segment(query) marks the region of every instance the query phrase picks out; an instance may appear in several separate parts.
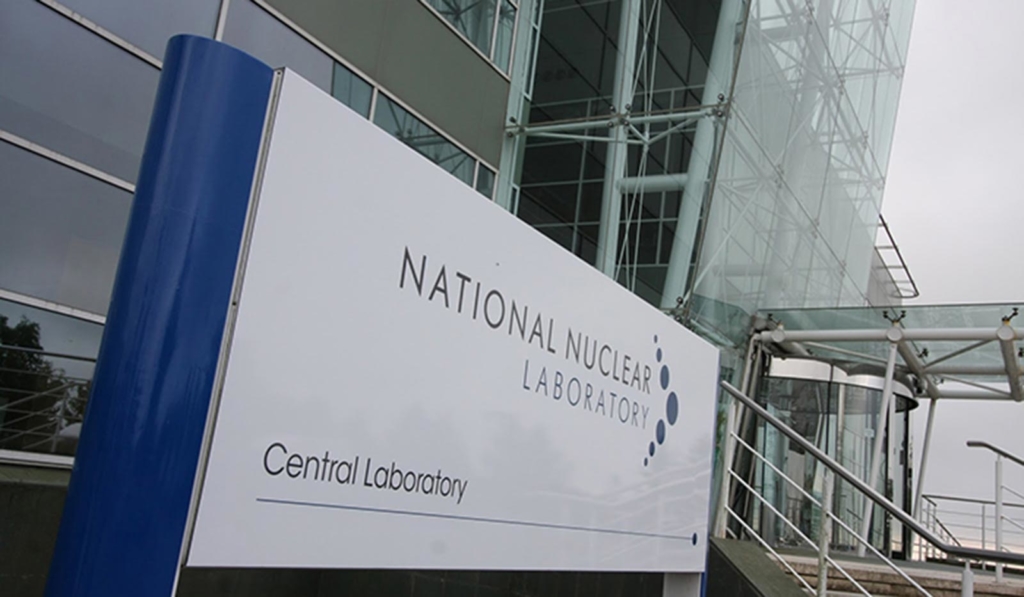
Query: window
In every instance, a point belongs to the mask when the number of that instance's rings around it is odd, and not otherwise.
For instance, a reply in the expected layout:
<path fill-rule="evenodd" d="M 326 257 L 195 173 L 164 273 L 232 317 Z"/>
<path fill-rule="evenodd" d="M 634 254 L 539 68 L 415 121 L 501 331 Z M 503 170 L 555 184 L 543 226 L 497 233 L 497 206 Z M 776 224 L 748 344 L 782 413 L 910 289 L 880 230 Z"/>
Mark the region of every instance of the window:
<path fill-rule="evenodd" d="M 494 185 L 495 181 L 495 173 L 491 170 L 482 164 L 479 164 L 476 182 L 476 190 L 480 193 L 489 198 L 493 198 Z"/>
<path fill-rule="evenodd" d="M 326 54 L 255 4 L 247 2 L 231 2 L 224 34 L 224 41 L 252 54 L 272 67 L 287 66 L 323 90 L 331 92 L 335 62 Z"/>
<path fill-rule="evenodd" d="M 508 74 L 517 10 L 517 6 L 509 0 L 425 0 L 434 10 L 504 73 Z"/>
<path fill-rule="evenodd" d="M 332 90 L 332 95 L 341 102 L 366 118 L 370 115 L 371 102 L 373 89 L 371 85 L 356 75 L 347 68 L 339 63 L 335 63 Z"/>
<path fill-rule="evenodd" d="M 98 314 L 106 314 L 117 264 L 133 197 L 127 192 L 14 146 L 0 141 L 0 180 L 4 181 L 0 213 L 0 288 L 55 302 Z"/>
<path fill-rule="evenodd" d="M 476 160 L 385 95 L 379 94 L 373 122 L 427 158 L 472 187 Z"/>
<path fill-rule="evenodd" d="M 130 182 L 136 179 L 160 72 L 155 68 L 37 2 L 0 2 L 0 128 Z"/>
<path fill-rule="evenodd" d="M 492 59 L 497 66 L 505 73 L 509 72 L 509 64 L 513 42 L 513 37 L 516 15 L 516 7 L 508 0 L 502 0 L 501 6 L 498 17 L 495 36 L 495 46 Z"/>
<path fill-rule="evenodd" d="M 167 42 L 172 35 L 188 33 L 209 37 L 214 35 L 220 4 L 220 0 L 149 0 L 145 1 L 131 0 L 59 0 L 62 4 L 162 61 Z"/>

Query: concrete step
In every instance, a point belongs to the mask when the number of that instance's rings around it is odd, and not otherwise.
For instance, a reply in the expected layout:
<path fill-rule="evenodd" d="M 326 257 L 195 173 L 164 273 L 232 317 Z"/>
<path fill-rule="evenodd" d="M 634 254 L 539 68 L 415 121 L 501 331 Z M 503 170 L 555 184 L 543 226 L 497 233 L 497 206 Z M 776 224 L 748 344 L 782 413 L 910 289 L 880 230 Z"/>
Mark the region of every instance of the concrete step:
<path fill-rule="evenodd" d="M 922 595 L 919 591 L 889 567 L 877 561 L 846 559 L 836 558 L 847 573 L 872 595 L 891 597 L 915 597 Z M 903 571 L 934 597 L 961 597 L 961 571 L 945 566 L 900 563 Z M 974 581 L 975 597 L 997 597 L 1024 596 L 1024 578 L 1010 577 L 1004 579 L 1003 583 L 996 583 L 992 574 L 976 571 Z M 809 556 L 783 555 L 787 562 L 813 587 L 817 587 L 817 558 Z M 829 595 L 861 595 L 853 583 L 837 570 L 830 567 L 828 577 Z"/>

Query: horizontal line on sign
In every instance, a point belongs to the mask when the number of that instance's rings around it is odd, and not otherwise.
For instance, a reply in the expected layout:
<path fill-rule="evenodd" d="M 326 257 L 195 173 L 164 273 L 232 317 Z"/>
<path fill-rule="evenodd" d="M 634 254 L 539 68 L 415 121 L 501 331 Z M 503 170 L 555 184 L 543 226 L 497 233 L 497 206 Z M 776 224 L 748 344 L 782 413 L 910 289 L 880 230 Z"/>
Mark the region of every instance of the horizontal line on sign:
<path fill-rule="evenodd" d="M 580 531 L 651 538 L 691 541 L 693 537 L 612 529 L 577 526 L 548 523 L 524 521 L 435 513 L 336 504 L 267 498 L 256 498 L 256 502 L 284 505 L 300 506 L 377 513 L 466 521 L 561 530 Z"/>

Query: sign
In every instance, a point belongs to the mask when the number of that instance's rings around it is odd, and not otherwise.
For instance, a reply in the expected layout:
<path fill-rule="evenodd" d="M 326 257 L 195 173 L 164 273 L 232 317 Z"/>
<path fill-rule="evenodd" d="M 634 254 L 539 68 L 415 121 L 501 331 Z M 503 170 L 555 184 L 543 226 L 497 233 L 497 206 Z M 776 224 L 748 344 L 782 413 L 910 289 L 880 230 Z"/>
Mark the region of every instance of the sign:
<path fill-rule="evenodd" d="M 508 569 L 694 572 L 704 570 L 718 361 L 716 349 L 295 74 L 286 71 L 280 89 L 242 278 L 241 292 L 188 559 L 190 566 L 244 567 Z"/>

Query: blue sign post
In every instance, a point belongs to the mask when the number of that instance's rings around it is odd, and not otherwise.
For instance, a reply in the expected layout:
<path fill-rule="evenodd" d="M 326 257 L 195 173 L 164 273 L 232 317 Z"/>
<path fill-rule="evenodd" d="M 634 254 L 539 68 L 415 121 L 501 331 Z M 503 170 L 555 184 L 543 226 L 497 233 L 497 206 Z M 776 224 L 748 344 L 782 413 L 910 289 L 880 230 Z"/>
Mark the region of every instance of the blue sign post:
<path fill-rule="evenodd" d="M 254 58 L 218 42 L 193 36 L 177 36 L 169 42 L 92 388 L 47 585 L 47 597 L 130 595 L 134 597 L 168 597 L 173 591 L 220 352 L 273 78 L 272 69 Z"/>

